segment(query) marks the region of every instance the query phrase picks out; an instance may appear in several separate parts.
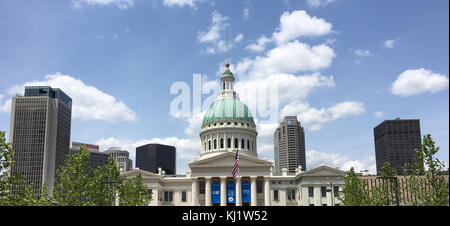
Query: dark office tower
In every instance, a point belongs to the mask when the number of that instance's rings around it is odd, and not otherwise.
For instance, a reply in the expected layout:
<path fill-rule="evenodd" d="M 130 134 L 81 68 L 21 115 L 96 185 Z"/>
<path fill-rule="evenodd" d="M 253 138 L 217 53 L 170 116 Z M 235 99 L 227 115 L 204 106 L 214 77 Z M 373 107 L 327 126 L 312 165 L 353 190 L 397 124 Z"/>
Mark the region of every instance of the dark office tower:
<path fill-rule="evenodd" d="M 71 98 L 59 89 L 46 86 L 30 86 L 25 88 L 25 92 L 24 96 L 17 95 L 13 98 L 11 108 L 10 135 L 10 141 L 13 146 L 15 163 L 12 169 L 12 175 L 23 175 L 25 184 L 31 184 L 34 189 L 39 189 L 42 185 L 47 184 L 50 193 L 54 185 L 56 171 L 60 166 L 64 164 L 65 157 L 69 154 L 71 122 L 71 114 L 72 102 Z"/>
<path fill-rule="evenodd" d="M 274 146 L 275 168 L 275 172 L 281 173 L 282 168 L 287 168 L 289 172 L 295 172 L 296 168 L 300 165 L 302 166 L 302 170 L 305 171 L 306 169 L 305 144 L 304 128 L 301 125 L 296 116 L 286 116 L 275 131 L 274 134 Z"/>
<path fill-rule="evenodd" d="M 89 167 L 93 169 L 103 165 L 106 165 L 109 157 L 109 154 L 101 152 L 99 152 L 99 147 L 98 145 L 88 144 L 76 142 L 72 142 L 71 145 L 70 151 L 70 155 L 79 153 L 80 151 L 81 146 L 84 145 L 89 153 L 88 164 Z"/>
<path fill-rule="evenodd" d="M 398 118 L 394 120 L 386 120 L 374 128 L 374 135 L 376 158 L 377 173 L 380 171 L 385 162 L 389 162 L 391 166 L 396 169 L 398 175 L 403 175 L 403 171 L 402 168 L 406 162 L 412 163 L 414 159 L 415 149 L 421 149 L 421 140 L 420 121 L 417 119 L 407 120 Z"/>
<path fill-rule="evenodd" d="M 169 175 L 176 175 L 176 148 L 172 146 L 157 144 L 147 144 L 136 148 L 136 167 L 143 170 L 154 173 L 158 173 L 158 169 L 159 167 L 163 170 Z"/>

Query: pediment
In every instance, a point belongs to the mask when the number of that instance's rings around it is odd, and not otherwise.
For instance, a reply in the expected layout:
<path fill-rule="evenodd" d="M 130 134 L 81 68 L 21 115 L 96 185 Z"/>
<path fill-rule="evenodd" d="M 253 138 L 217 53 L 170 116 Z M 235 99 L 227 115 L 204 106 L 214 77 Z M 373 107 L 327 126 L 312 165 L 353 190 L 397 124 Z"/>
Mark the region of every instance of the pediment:
<path fill-rule="evenodd" d="M 232 167 L 234 163 L 235 155 L 233 152 L 228 152 L 214 156 L 196 161 L 189 164 L 189 168 L 202 168 L 209 167 L 207 168 L 222 167 Z M 272 162 L 253 157 L 248 156 L 241 153 L 239 160 L 239 168 L 252 167 L 272 167 Z"/>
<path fill-rule="evenodd" d="M 135 177 L 136 176 L 140 173 L 143 179 L 144 178 L 162 178 L 162 176 L 158 174 L 152 173 L 144 170 L 138 169 L 132 169 L 134 170 L 127 171 L 122 174 L 129 178 L 131 177 Z"/>
<path fill-rule="evenodd" d="M 301 173 L 301 176 L 345 176 L 346 172 L 330 167 L 323 165 L 307 171 Z"/>

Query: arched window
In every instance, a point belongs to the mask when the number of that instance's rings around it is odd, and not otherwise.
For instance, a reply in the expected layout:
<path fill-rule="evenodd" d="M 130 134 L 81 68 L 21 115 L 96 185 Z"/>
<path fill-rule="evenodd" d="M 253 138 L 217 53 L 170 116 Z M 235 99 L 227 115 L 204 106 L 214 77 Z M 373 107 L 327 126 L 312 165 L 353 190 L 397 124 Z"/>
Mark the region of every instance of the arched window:
<path fill-rule="evenodd" d="M 208 150 L 211 150 L 211 140 L 209 140 L 208 143 Z"/>
<path fill-rule="evenodd" d="M 236 150 L 239 146 L 238 142 L 239 144 L 239 142 L 237 138 L 235 138 L 234 143 L 234 148 L 236 148 Z"/>
<path fill-rule="evenodd" d="M 222 137 L 220 140 L 220 149 L 223 149 L 224 147 L 224 140 Z"/>
<path fill-rule="evenodd" d="M 250 142 L 251 141 L 247 140 L 247 149 L 250 150 Z"/>
<path fill-rule="evenodd" d="M 227 141 L 227 148 L 231 148 L 231 138 L 228 138 Z"/>
<path fill-rule="evenodd" d="M 245 147 L 245 143 L 244 139 L 241 139 L 241 149 L 244 149 Z"/>
<path fill-rule="evenodd" d="M 252 140 L 251 145 L 251 150 L 254 151 L 254 142 Z"/>
<path fill-rule="evenodd" d="M 214 139 L 214 149 L 217 149 L 217 139 Z"/>
<path fill-rule="evenodd" d="M 225 90 L 225 81 L 223 84 L 223 90 Z"/>

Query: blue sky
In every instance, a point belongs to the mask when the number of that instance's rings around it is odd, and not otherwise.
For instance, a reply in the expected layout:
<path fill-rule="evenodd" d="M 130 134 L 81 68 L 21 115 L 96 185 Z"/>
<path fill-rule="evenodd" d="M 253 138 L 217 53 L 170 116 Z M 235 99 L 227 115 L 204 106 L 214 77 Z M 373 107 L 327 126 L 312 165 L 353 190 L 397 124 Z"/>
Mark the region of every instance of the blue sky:
<path fill-rule="evenodd" d="M 226 56 L 224 45 L 228 32 L 230 61 L 237 80 L 236 89 L 243 91 L 255 86 L 279 85 L 279 117 L 288 114 L 297 115 L 306 130 L 307 166 L 311 167 L 324 163 L 330 165 L 375 170 L 373 128 L 385 119 L 404 118 L 417 118 L 421 120 L 422 134 L 431 133 L 441 148 L 438 158 L 448 162 L 449 112 L 448 85 L 449 65 L 449 22 L 448 0 L 423 1 L 407 0 L 388 1 L 326 0 L 242 1 L 208 0 L 102 0 L 44 1 L 6 0 L 0 2 L 0 130 L 9 130 L 10 107 L 9 100 L 16 92 L 22 92 L 25 84 L 46 84 L 61 88 L 74 99 L 71 141 L 99 144 L 103 150 L 111 146 L 123 146 L 134 156 L 135 146 L 150 142 L 159 142 L 177 146 L 177 173 L 184 173 L 189 162 L 200 153 L 198 135 L 202 114 L 195 115 L 191 118 L 173 117 L 170 113 L 170 103 L 176 96 L 169 93 L 171 85 L 180 80 L 192 86 L 192 74 L 203 74 L 205 85 L 217 80 Z M 264 123 L 254 111 L 259 121 L 258 152 L 261 158 L 273 159 L 272 137 L 276 122 Z"/>

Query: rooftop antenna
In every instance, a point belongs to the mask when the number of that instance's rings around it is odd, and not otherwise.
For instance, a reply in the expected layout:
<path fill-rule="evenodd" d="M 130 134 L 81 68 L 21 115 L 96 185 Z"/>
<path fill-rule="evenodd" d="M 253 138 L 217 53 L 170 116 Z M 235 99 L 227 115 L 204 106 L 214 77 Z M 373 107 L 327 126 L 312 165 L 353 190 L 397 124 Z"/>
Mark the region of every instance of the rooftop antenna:
<path fill-rule="evenodd" d="M 229 42 L 228 39 L 228 27 L 226 27 L 226 63 L 225 65 L 228 70 L 230 65 L 228 59 L 229 55 L 228 57 L 229 52 L 229 48 L 228 43 Z"/>

